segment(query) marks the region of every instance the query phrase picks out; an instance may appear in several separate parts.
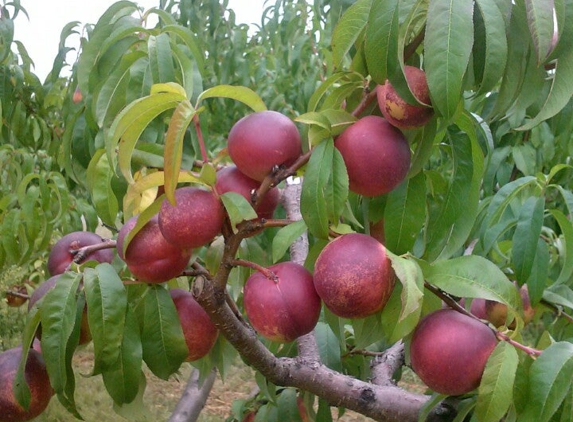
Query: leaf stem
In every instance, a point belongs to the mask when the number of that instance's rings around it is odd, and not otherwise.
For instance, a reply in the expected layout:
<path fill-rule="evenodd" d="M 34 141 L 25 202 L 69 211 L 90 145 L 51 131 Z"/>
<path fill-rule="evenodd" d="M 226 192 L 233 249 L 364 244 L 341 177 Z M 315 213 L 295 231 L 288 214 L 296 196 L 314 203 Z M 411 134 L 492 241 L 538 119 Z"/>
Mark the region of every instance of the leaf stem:
<path fill-rule="evenodd" d="M 193 117 L 193 119 L 195 130 L 197 135 L 200 148 L 203 161 L 208 163 L 209 159 L 206 148 L 200 125 L 200 121 L 198 116 L 196 113 Z"/>

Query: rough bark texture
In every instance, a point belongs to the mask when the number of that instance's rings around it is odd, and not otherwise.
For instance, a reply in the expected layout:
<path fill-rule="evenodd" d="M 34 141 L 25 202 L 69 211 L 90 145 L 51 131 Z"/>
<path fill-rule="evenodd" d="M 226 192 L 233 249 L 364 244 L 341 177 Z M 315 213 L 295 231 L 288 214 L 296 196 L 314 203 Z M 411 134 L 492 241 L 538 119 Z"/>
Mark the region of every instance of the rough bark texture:
<path fill-rule="evenodd" d="M 174 411 L 168 421 L 171 422 L 195 422 L 198 418 L 205 404 L 213 386 L 216 376 L 216 370 L 211 371 L 201 384 L 199 383 L 200 379 L 200 375 L 198 370 L 194 369 L 190 376 L 186 387 Z"/>

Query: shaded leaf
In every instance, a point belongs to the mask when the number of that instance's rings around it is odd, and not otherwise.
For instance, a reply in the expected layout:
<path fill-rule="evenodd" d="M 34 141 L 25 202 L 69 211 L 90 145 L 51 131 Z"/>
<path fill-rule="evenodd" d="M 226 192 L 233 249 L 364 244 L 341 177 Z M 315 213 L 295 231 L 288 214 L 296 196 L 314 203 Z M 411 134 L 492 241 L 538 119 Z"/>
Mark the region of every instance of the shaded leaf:
<path fill-rule="evenodd" d="M 144 303 L 144 310 L 143 325 L 141 337 L 143 354 L 143 359 L 154 374 L 160 378 L 166 380 L 177 371 L 188 355 L 188 349 L 186 345 L 178 315 L 170 295 L 163 286 L 152 285 L 145 296 Z"/>

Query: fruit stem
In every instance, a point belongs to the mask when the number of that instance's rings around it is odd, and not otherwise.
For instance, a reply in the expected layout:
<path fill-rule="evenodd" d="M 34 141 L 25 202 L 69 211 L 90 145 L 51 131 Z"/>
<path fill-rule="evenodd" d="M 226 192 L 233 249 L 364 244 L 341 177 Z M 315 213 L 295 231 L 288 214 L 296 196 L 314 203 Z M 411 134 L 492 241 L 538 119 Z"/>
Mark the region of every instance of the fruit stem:
<path fill-rule="evenodd" d="M 242 266 L 246 267 L 251 268 L 263 274 L 266 278 L 275 282 L 275 283 L 279 281 L 278 276 L 274 272 L 269 269 L 251 261 L 240 259 L 236 259 L 231 261 L 231 265 L 236 266 Z"/>
<path fill-rule="evenodd" d="M 73 247 L 73 243 L 69 251 L 74 257 L 72 262 L 67 266 L 66 271 L 71 268 L 72 263 L 78 264 L 85 260 L 88 255 L 99 250 L 114 248 L 116 247 L 116 241 L 111 239 L 105 239 L 100 243 L 86 246 L 78 248 Z"/>
<path fill-rule="evenodd" d="M 373 91 L 368 92 L 357 106 L 352 112 L 351 114 L 356 117 L 359 117 L 360 114 L 365 111 L 365 110 L 377 97 L 376 89 L 371 90 Z M 366 89 L 365 92 L 367 92 Z"/>
<path fill-rule="evenodd" d="M 494 332 L 499 340 L 507 342 L 516 348 L 520 349 L 526 353 L 534 359 L 541 355 L 542 351 L 537 349 L 531 348 L 520 343 L 512 339 L 506 334 L 502 332 L 494 330 Z"/>
<path fill-rule="evenodd" d="M 203 161 L 208 162 L 209 160 L 202 132 L 200 125 L 200 121 L 198 116 L 196 113 L 193 119 L 195 130 L 197 135 L 200 148 Z"/>

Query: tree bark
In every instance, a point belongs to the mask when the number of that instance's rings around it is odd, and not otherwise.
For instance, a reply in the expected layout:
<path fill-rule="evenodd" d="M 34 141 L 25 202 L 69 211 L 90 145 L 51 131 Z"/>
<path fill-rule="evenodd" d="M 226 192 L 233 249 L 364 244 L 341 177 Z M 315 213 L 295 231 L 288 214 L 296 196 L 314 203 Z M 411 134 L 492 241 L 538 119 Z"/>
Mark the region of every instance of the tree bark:
<path fill-rule="evenodd" d="M 199 386 L 200 376 L 199 370 L 194 369 L 191 374 L 185 389 L 180 399 L 168 421 L 171 422 L 195 422 L 198 418 L 201 412 L 204 407 L 213 385 L 216 378 L 216 371 L 214 368 L 203 381 Z"/>

